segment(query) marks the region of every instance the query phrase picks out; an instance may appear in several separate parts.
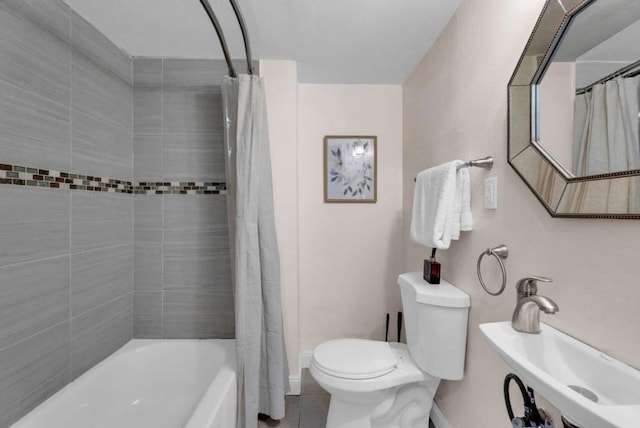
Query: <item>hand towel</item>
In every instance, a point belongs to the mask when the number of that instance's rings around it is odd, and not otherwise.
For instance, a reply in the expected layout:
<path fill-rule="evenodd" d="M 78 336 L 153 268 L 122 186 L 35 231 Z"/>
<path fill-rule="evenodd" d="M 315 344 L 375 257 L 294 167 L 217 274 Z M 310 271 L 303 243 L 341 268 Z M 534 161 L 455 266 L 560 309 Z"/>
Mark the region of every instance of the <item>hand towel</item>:
<path fill-rule="evenodd" d="M 472 231 L 473 221 L 471 207 L 470 184 L 470 177 L 468 168 L 462 168 L 458 171 L 457 178 L 457 182 L 460 183 L 460 198 L 461 202 L 460 221 L 460 231 Z"/>
<path fill-rule="evenodd" d="M 462 161 L 452 161 L 418 173 L 415 187 L 413 209 L 410 233 L 412 240 L 428 247 L 440 249 L 446 249 L 450 246 L 452 227 L 452 213 L 455 209 L 456 183 L 457 166 L 462 164 Z"/>
<path fill-rule="evenodd" d="M 451 219 L 449 223 L 451 228 L 450 234 L 452 240 L 458 240 L 460 236 L 461 224 L 462 201 L 463 187 L 463 171 L 467 172 L 465 168 L 460 168 L 456 167 L 456 188 L 455 192 L 453 208 L 451 212 Z"/>

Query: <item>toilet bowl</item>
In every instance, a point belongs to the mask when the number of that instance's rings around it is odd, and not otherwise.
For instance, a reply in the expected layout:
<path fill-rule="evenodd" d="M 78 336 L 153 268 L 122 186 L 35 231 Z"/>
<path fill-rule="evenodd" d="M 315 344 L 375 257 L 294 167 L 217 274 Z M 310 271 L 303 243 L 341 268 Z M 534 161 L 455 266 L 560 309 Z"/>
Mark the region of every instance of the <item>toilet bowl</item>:
<path fill-rule="evenodd" d="M 331 396 L 326 428 L 428 428 L 428 418 L 436 391 L 441 379 L 461 380 L 463 374 L 469 301 L 468 295 L 445 281 L 437 285 L 427 284 L 419 272 L 400 275 L 398 280 L 401 290 L 407 333 L 407 345 L 362 339 L 338 339 L 325 342 L 316 347 L 308 369 L 313 377 Z"/>
<path fill-rule="evenodd" d="M 412 359 L 405 344 L 381 342 L 358 339 L 339 339 L 323 343 L 316 348 L 309 369 L 317 383 L 331 394 L 330 408 L 326 427 L 354 428 L 375 427 L 384 428 L 427 427 L 432 398 L 440 380 L 432 377 L 419 369 Z"/>

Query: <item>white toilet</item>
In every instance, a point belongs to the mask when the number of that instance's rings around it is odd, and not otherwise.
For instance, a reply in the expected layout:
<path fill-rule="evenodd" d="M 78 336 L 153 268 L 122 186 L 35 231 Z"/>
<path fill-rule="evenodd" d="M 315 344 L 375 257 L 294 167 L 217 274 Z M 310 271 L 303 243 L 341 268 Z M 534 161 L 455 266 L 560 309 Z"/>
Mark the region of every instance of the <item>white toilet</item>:
<path fill-rule="evenodd" d="M 435 393 L 441 379 L 459 380 L 463 377 L 466 343 L 469 296 L 444 280 L 438 285 L 432 285 L 423 280 L 421 272 L 401 274 L 398 278 L 401 291 L 408 345 L 360 339 L 338 339 L 322 343 L 315 350 L 310 365 L 310 372 L 317 382 L 331 394 L 331 399 L 326 428 L 426 428 Z"/>

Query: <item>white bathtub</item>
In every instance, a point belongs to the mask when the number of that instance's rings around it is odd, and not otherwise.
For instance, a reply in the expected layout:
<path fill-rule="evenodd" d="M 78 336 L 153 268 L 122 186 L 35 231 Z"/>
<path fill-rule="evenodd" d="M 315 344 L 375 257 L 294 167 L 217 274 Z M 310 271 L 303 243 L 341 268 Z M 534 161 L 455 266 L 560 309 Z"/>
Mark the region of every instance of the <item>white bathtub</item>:
<path fill-rule="evenodd" d="M 225 428 L 235 428 L 236 413 L 235 340 L 142 340 L 134 339 L 39 406 L 15 424 L 11 428 Z"/>

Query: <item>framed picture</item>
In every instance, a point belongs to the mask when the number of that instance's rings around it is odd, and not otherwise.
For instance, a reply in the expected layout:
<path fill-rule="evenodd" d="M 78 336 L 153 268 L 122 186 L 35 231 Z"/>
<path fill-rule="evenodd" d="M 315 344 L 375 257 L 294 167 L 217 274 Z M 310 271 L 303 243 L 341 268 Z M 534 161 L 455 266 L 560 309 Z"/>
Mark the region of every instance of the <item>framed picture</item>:
<path fill-rule="evenodd" d="M 328 203 L 375 203 L 377 199 L 377 136 L 324 136 L 324 201 Z"/>

